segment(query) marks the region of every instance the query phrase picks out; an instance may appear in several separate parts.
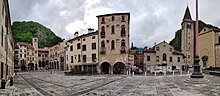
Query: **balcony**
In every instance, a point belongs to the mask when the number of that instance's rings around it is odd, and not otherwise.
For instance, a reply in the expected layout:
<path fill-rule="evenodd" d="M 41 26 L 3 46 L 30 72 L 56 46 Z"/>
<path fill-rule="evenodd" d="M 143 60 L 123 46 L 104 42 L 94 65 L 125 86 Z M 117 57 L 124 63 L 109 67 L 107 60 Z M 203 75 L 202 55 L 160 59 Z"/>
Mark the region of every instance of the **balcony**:
<path fill-rule="evenodd" d="M 105 54 L 106 52 L 106 48 L 105 47 L 101 47 L 100 50 L 100 54 Z"/>
<path fill-rule="evenodd" d="M 121 46 L 121 51 L 120 49 L 121 53 L 126 53 L 126 48 L 125 50 L 126 47 L 125 46 Z"/>

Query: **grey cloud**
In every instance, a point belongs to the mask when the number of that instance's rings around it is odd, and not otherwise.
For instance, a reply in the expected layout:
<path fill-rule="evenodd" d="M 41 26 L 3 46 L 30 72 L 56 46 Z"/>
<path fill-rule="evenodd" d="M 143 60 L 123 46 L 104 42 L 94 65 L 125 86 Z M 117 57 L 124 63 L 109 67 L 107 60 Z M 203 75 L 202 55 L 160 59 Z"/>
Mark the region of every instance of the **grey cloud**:
<path fill-rule="evenodd" d="M 174 37 L 175 31 L 181 28 L 181 24 L 183 16 L 185 11 L 186 5 L 186 0 L 165 0 L 167 1 L 161 0 L 100 0 L 100 2 L 93 5 L 88 8 L 87 11 L 94 9 L 101 8 L 109 8 L 116 12 L 130 12 L 131 14 L 130 20 L 131 24 L 130 29 L 131 27 L 130 34 L 130 41 L 135 43 L 133 45 L 140 47 L 149 46 L 149 47 L 153 46 L 154 42 L 158 43 L 166 40 L 167 42 L 171 41 Z M 48 27 L 54 31 L 58 35 L 63 38 L 69 39 L 73 37 L 71 33 L 66 32 L 65 28 L 68 24 L 77 20 L 83 21 L 86 15 L 86 0 L 10 0 L 11 16 L 13 21 L 18 20 L 34 20 Z M 214 24 L 216 26 L 220 26 L 220 14 L 217 10 L 220 8 L 219 4 L 220 0 L 200 0 L 199 6 L 200 10 L 200 19 L 208 23 Z M 195 17 L 195 0 L 187 0 L 191 13 L 193 20 Z M 65 15 L 61 16 L 60 13 L 65 10 Z M 56 3 L 50 3 L 54 1 L 63 1 Z M 85 23 L 89 24 L 90 21 L 84 21 Z M 97 24 L 97 21 L 91 24 Z M 85 29 L 78 30 L 84 31 Z M 100 14 L 94 14 L 97 15 L 102 15 Z"/>

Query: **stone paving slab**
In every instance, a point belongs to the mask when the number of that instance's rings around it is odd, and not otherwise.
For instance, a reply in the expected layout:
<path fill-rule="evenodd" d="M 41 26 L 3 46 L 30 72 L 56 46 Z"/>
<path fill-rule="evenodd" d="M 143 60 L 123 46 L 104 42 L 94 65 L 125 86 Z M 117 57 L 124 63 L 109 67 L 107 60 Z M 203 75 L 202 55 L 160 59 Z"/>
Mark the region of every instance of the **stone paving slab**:
<path fill-rule="evenodd" d="M 220 78 L 215 76 L 207 75 L 204 76 L 212 81 L 205 84 L 188 84 L 183 81 L 190 77 L 188 75 L 176 76 L 146 76 L 148 77 L 142 76 L 136 76 L 132 77 L 123 75 L 104 75 L 82 76 L 66 76 L 62 73 L 56 72 L 58 73 L 51 74 L 48 72 L 35 72 L 31 73 L 25 73 L 19 74 L 25 79 L 24 81 L 31 83 L 38 87 L 41 90 L 53 96 L 79 96 L 77 95 L 84 96 L 220 96 Z M 22 90 L 19 89 L 20 93 L 25 93 L 21 91 L 30 92 L 25 94 L 28 95 L 32 92 L 40 94 L 34 96 L 38 96 L 42 95 L 42 92 L 37 92 L 40 90 L 35 88 L 37 87 L 29 86 L 32 84 L 26 84 L 23 82 L 25 84 L 17 87 L 25 88 Z M 19 81 L 22 79 L 16 78 L 15 81 L 17 80 Z"/>

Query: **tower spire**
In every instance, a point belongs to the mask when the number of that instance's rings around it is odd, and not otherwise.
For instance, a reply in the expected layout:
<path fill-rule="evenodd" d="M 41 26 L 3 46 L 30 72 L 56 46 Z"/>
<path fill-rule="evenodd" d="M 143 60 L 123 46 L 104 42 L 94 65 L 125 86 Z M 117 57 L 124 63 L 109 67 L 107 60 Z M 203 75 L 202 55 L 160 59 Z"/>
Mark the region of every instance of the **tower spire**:
<path fill-rule="evenodd" d="M 188 5 L 187 6 L 183 20 L 190 19 L 188 20 L 192 20 L 191 16 Z"/>

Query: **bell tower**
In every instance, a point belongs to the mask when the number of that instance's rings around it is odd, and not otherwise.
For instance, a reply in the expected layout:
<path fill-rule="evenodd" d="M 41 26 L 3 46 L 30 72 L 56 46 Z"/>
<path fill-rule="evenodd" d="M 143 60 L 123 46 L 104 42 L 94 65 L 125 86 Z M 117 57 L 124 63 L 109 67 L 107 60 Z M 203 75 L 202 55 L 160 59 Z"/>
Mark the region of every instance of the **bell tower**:
<path fill-rule="evenodd" d="M 182 26 L 181 31 L 181 35 L 182 33 L 181 38 L 182 38 L 181 41 L 181 49 L 182 53 L 186 56 L 185 63 L 185 65 L 190 65 L 190 66 L 194 64 L 194 47 L 195 49 L 194 42 L 195 44 L 194 39 L 194 22 L 191 17 L 190 10 L 189 12 L 189 8 L 188 5 L 185 11 L 185 14 L 182 21 L 181 26 Z"/>

